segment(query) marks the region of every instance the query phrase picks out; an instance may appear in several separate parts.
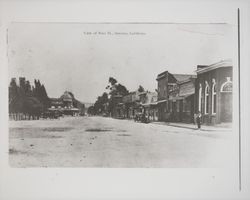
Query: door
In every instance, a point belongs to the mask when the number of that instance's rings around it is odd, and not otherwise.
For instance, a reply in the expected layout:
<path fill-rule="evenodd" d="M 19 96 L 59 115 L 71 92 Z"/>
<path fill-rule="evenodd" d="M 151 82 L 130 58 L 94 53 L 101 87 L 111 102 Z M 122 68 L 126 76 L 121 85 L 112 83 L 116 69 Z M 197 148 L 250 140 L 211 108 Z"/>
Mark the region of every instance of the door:
<path fill-rule="evenodd" d="M 181 122 L 183 119 L 183 100 L 180 100 L 179 103 L 179 118 Z"/>

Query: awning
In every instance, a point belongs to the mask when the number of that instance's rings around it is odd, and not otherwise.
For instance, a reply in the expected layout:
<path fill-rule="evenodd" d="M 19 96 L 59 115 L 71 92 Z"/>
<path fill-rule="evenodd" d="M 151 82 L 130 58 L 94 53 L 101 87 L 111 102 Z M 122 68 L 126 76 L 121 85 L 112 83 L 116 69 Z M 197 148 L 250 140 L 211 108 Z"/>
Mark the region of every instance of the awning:
<path fill-rule="evenodd" d="M 169 100 L 181 100 L 185 98 L 181 96 L 177 96 L 175 97 L 169 97 Z"/>
<path fill-rule="evenodd" d="M 158 104 L 166 102 L 168 100 L 161 100 L 159 101 L 155 102 Z"/>
<path fill-rule="evenodd" d="M 145 107 L 149 107 L 155 105 L 157 105 L 157 102 L 150 102 L 152 103 L 141 104 L 141 106 Z"/>
<path fill-rule="evenodd" d="M 148 103 L 144 104 L 141 104 L 141 106 L 145 107 L 149 107 L 151 105 Z"/>
<path fill-rule="evenodd" d="M 195 95 L 193 94 L 187 94 L 187 95 L 172 97 L 170 95 L 169 100 L 182 100 L 189 97 L 190 96 Z"/>

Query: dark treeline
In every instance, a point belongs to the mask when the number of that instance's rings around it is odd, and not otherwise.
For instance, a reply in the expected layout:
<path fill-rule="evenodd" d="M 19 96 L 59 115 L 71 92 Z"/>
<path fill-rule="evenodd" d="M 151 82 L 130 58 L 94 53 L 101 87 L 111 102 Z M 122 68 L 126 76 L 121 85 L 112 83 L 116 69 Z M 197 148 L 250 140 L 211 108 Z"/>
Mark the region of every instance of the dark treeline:
<path fill-rule="evenodd" d="M 19 84 L 17 84 L 16 79 L 17 78 L 12 78 L 9 87 L 9 110 L 10 118 L 15 120 L 28 119 L 39 119 L 40 115 L 44 111 L 49 107 L 50 101 L 45 88 L 43 84 L 41 84 L 39 80 L 34 79 L 34 85 L 31 85 L 29 81 L 24 78 L 26 77 L 20 77 L 19 80 Z"/>
<path fill-rule="evenodd" d="M 128 94 L 129 94 L 129 92 L 125 86 L 119 83 L 118 82 L 115 78 L 111 77 L 110 77 L 108 81 L 108 85 L 106 86 L 106 90 L 108 90 L 108 92 L 104 92 L 101 96 L 98 96 L 96 101 L 93 106 L 89 107 L 88 112 L 88 114 L 95 115 L 99 115 L 103 114 L 110 115 L 114 106 L 115 102 L 115 97 L 119 96 L 122 97 Z M 140 85 L 138 89 L 139 92 L 143 92 L 144 90 L 144 88 Z"/>

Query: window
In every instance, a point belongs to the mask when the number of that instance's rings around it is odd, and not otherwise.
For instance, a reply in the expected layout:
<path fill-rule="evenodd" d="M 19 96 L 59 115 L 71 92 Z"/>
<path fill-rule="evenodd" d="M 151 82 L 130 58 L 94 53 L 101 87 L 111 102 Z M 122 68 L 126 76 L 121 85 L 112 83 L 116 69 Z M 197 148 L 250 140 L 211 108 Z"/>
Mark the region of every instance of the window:
<path fill-rule="evenodd" d="M 208 114 L 209 108 L 209 86 L 206 80 L 205 94 L 205 114 Z"/>
<path fill-rule="evenodd" d="M 199 90 L 199 112 L 201 112 L 202 98 L 202 86 L 200 83 Z"/>
<path fill-rule="evenodd" d="M 227 81 L 222 84 L 221 88 L 221 92 L 225 92 L 229 93 L 233 91 L 232 90 L 233 85 L 232 87 L 232 82 L 230 77 L 227 77 Z"/>
<path fill-rule="evenodd" d="M 213 79 L 212 92 L 212 114 L 216 114 L 216 96 L 217 98 L 216 94 L 217 95 L 216 91 L 217 92 L 216 88 L 216 84 L 215 79 Z"/>

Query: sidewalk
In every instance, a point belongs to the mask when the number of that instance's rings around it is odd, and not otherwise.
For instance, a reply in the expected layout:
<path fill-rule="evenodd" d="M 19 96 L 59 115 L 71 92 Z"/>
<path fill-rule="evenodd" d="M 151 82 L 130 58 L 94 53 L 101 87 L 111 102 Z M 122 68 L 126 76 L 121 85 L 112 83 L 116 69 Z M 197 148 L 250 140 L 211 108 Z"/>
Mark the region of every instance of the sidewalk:
<path fill-rule="evenodd" d="M 232 129 L 232 124 L 230 123 L 226 123 L 224 124 L 220 124 L 212 126 L 202 125 L 201 126 L 201 130 L 208 131 L 231 131 Z M 195 130 L 197 130 L 197 125 L 195 124 L 180 123 L 170 122 L 150 122 L 154 124 L 155 124 L 171 126 L 181 128 L 185 128 Z"/>

